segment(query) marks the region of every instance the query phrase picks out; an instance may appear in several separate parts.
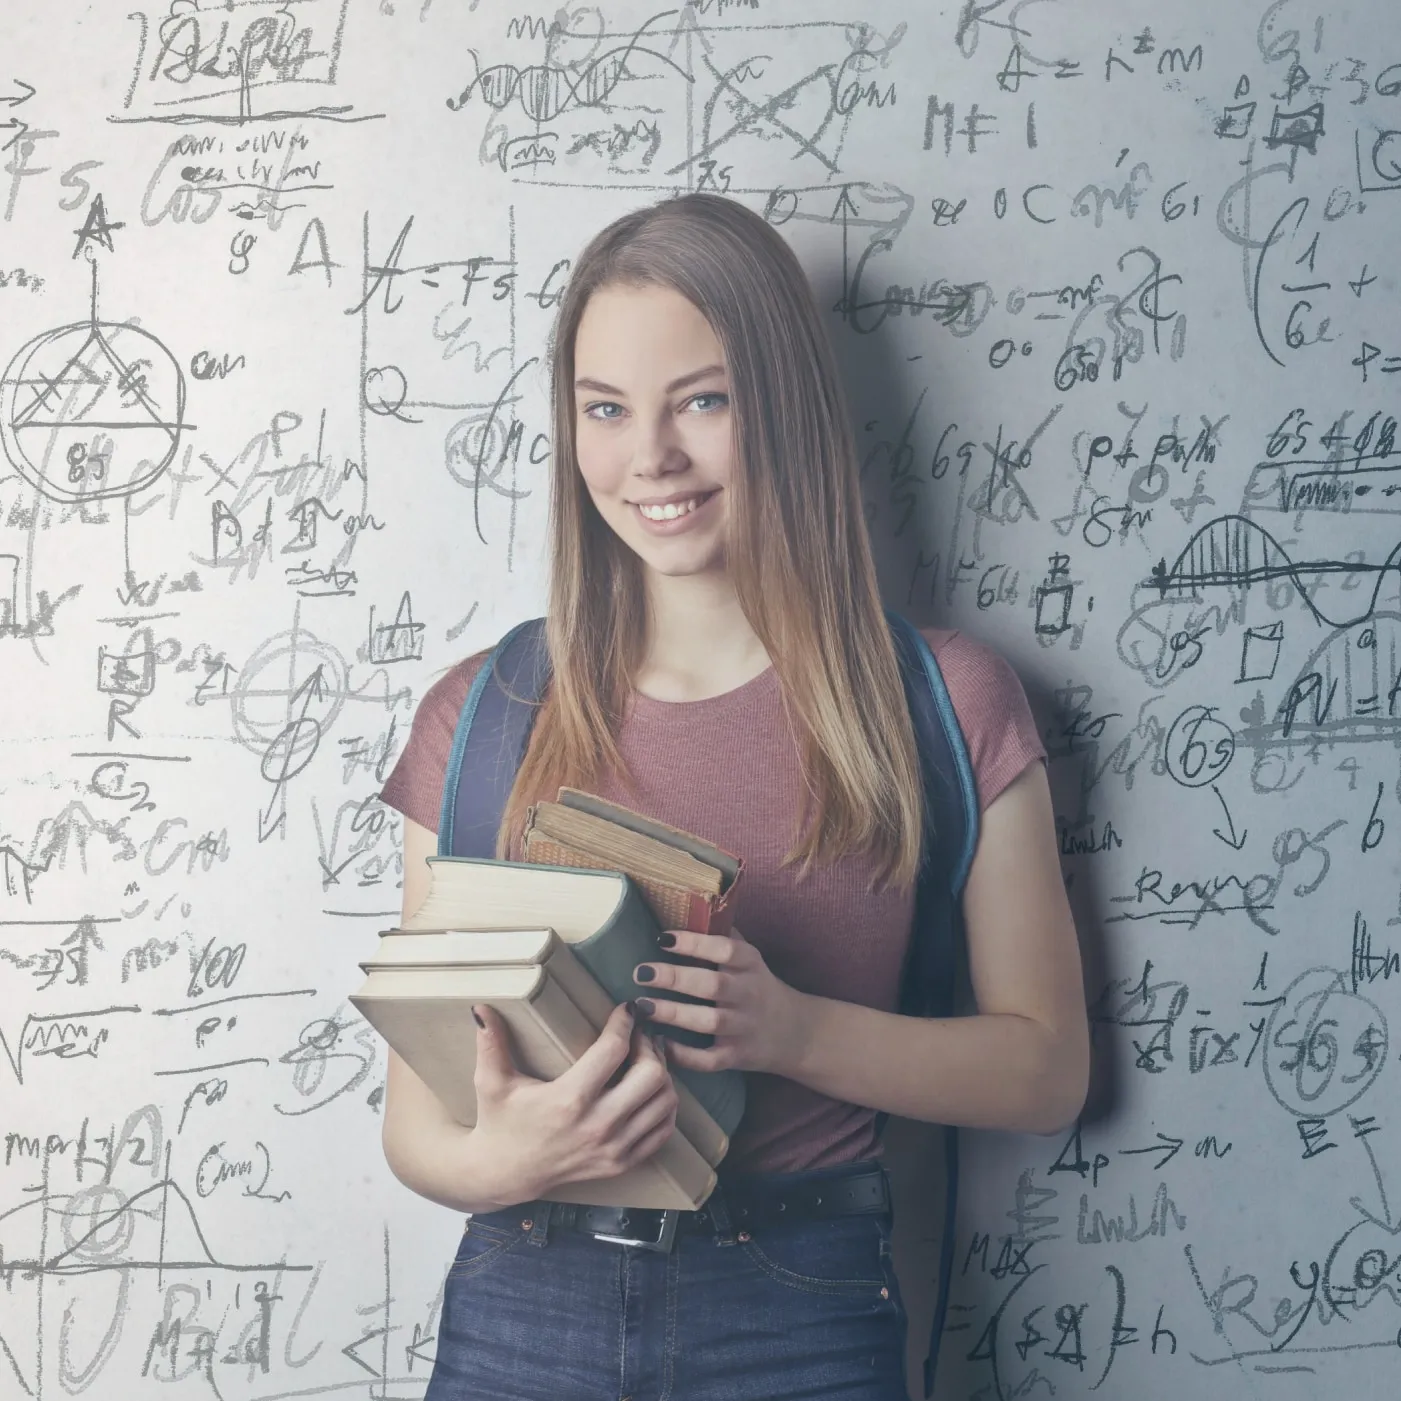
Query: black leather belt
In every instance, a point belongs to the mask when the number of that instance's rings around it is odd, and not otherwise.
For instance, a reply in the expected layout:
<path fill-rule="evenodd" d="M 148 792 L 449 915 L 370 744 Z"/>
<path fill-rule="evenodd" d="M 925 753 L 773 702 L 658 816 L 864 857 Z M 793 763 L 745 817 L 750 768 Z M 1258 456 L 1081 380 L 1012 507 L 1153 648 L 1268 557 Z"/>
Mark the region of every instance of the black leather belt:
<path fill-rule="evenodd" d="M 854 1214 L 880 1214 L 891 1210 L 887 1173 L 877 1162 L 824 1178 L 788 1183 L 738 1178 L 716 1187 L 723 1197 L 731 1225 L 739 1231 L 769 1227 L 779 1223 L 823 1219 Z M 714 1230 L 712 1215 L 705 1206 L 697 1210 L 667 1210 L 652 1208 L 626 1208 L 539 1201 L 518 1208 L 528 1215 L 550 1210 L 550 1226 L 574 1230 L 600 1239 L 656 1251 L 669 1252 L 676 1234 Z"/>

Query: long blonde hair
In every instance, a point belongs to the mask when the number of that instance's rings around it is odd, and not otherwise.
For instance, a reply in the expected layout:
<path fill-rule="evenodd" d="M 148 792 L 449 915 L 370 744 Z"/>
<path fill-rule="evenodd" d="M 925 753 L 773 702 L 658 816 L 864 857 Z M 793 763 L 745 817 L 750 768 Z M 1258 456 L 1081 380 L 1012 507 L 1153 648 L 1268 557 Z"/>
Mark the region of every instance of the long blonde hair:
<path fill-rule="evenodd" d="M 641 563 L 599 516 L 576 465 L 574 345 L 588 297 L 605 285 L 658 285 L 678 291 L 706 317 L 723 349 L 728 374 L 737 469 L 728 492 L 727 562 L 740 607 L 773 663 L 800 753 L 806 796 L 784 867 L 800 861 L 799 880 L 815 865 L 860 852 L 875 854 L 875 881 L 907 885 L 917 875 L 922 841 L 923 788 L 914 734 L 879 589 L 861 503 L 854 439 L 831 348 L 800 263 L 779 234 L 757 214 L 727 198 L 695 192 L 628 213 L 595 235 L 575 264 L 559 309 L 551 347 L 553 438 L 550 510 L 551 569 L 546 630 L 553 674 L 500 824 L 496 854 L 504 858 L 523 827 L 527 805 L 565 785 L 587 788 L 606 770 L 636 789 L 614 737 L 646 648 L 646 597 Z"/>

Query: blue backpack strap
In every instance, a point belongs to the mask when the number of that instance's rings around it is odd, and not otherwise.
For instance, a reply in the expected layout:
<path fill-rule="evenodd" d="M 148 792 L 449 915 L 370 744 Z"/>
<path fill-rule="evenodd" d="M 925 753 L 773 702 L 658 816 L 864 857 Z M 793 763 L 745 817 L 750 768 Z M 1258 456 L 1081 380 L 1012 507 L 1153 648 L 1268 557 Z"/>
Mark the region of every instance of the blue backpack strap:
<path fill-rule="evenodd" d="M 438 854 L 492 858 L 501 817 L 527 746 L 531 729 L 552 670 L 546 641 L 544 617 L 521 622 L 501 639 L 477 672 L 459 715 L 444 781 L 438 836 Z M 470 782 L 461 783 L 465 760 L 469 766 Z"/>
<path fill-rule="evenodd" d="M 946 1017 L 953 1014 L 959 951 L 964 939 L 962 895 L 978 840 L 979 804 L 970 757 L 946 687 L 932 650 L 916 627 L 891 610 L 885 610 L 902 673 L 923 771 L 925 798 L 925 846 L 916 891 L 913 933 L 902 978 L 900 1010 L 903 1015 Z M 946 1182 L 943 1227 L 936 1299 L 928 1352 L 923 1367 L 923 1396 L 932 1395 L 949 1296 L 954 1255 L 959 1162 L 957 1128 L 944 1125 Z M 877 1115 L 877 1131 L 882 1132 L 889 1115 Z"/>

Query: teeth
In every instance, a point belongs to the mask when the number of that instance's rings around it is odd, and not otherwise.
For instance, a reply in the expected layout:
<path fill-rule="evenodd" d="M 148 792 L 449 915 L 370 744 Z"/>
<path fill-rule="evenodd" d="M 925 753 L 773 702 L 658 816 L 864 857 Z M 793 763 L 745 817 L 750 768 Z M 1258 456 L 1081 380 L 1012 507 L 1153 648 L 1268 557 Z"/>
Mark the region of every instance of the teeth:
<path fill-rule="evenodd" d="M 695 509 L 701 501 L 699 496 L 680 503 L 672 503 L 662 506 L 651 506 L 639 505 L 638 509 L 649 519 L 656 520 L 668 520 L 677 518 Z"/>

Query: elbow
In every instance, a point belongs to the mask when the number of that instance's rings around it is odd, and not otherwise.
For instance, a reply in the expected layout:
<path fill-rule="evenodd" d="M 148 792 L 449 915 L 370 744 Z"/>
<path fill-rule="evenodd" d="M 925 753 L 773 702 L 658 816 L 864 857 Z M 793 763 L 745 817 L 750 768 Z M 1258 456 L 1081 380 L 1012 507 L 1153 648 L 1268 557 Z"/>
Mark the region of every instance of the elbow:
<path fill-rule="evenodd" d="M 395 1179 L 411 1190 L 417 1191 L 413 1178 L 413 1174 L 405 1158 L 400 1137 L 391 1131 L 392 1120 L 387 1114 L 382 1125 L 381 1146 L 385 1161 Z"/>
<path fill-rule="evenodd" d="M 1038 1075 L 1033 1078 L 1032 1092 L 1027 1103 L 1024 1131 L 1044 1136 L 1052 1136 L 1068 1131 L 1080 1117 L 1088 1095 L 1090 1078 L 1088 1025 L 1082 1022 L 1067 1034 L 1053 1035 Z"/>
<path fill-rule="evenodd" d="M 382 1127 L 381 1138 L 381 1147 L 386 1164 L 395 1178 L 402 1183 L 404 1179 L 396 1160 L 396 1156 L 386 1120 Z"/>

